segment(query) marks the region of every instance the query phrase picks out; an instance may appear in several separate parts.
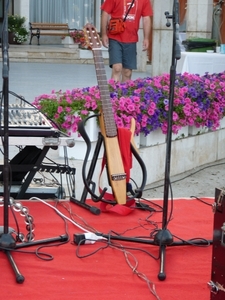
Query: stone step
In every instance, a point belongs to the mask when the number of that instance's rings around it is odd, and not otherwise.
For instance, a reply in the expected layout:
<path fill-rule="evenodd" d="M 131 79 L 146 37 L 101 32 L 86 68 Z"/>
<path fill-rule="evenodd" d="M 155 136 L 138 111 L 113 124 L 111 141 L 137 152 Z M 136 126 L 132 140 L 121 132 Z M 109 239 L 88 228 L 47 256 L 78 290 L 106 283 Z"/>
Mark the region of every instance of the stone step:
<path fill-rule="evenodd" d="M 15 62 L 36 62 L 59 63 L 67 63 L 92 64 L 94 63 L 93 59 L 93 55 L 91 50 L 86 50 L 80 49 L 76 47 L 65 47 L 62 45 L 39 45 L 41 46 L 35 45 L 9 45 L 8 52 L 9 57 L 10 61 Z M 107 49 L 103 49 L 102 54 L 106 64 L 108 60 L 108 54 Z M 2 51 L 0 55 L 2 61 Z"/>

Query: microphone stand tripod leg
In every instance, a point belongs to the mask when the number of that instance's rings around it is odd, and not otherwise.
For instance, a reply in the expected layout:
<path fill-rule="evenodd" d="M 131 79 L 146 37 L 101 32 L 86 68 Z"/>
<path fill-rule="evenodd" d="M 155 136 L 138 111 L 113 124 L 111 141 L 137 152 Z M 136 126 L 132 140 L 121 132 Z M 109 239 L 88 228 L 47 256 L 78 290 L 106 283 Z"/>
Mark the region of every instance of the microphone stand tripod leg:
<path fill-rule="evenodd" d="M 15 274 L 16 278 L 16 282 L 19 283 L 23 283 L 25 279 L 23 275 L 20 272 L 11 254 L 9 250 L 6 250 L 5 252 L 10 263 Z"/>
<path fill-rule="evenodd" d="M 160 245 L 160 270 L 158 275 L 158 279 L 161 281 L 165 280 L 166 279 L 165 266 L 165 261 L 166 249 L 166 245 Z"/>

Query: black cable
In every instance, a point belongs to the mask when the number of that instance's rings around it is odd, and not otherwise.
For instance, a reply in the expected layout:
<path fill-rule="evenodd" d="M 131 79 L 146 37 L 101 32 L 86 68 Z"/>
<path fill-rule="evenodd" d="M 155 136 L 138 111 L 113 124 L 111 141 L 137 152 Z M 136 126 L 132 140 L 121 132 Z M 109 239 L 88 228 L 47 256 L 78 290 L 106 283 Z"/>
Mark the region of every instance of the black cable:
<path fill-rule="evenodd" d="M 53 260 L 54 258 L 53 256 L 47 253 L 40 252 L 40 249 L 54 247 L 63 245 L 69 242 L 69 238 L 68 240 L 61 242 L 45 245 L 43 245 L 37 248 L 35 251 L 36 256 L 40 259 L 47 261 Z M 44 256 L 47 256 L 47 258 L 42 257 Z"/>
<path fill-rule="evenodd" d="M 39 246 L 35 251 L 36 256 L 41 259 L 46 261 L 54 259 L 52 258 L 54 257 L 49 254 L 44 253 L 44 255 L 50 257 L 48 258 L 41 257 L 43 256 L 43 252 L 40 252 L 40 249 L 47 248 L 51 247 L 60 246 L 69 242 L 70 241 L 68 228 L 68 224 L 65 218 L 60 214 L 59 214 L 57 210 L 54 210 L 59 217 L 64 221 L 65 229 L 65 234 L 67 235 L 68 239 L 66 241 L 44 245 Z M 59 201 L 56 201 L 55 206 L 56 209 L 59 202 Z"/>
<path fill-rule="evenodd" d="M 200 198 L 196 196 L 190 196 L 190 198 L 194 198 L 199 201 L 207 205 L 212 206 L 212 203 L 208 203 L 208 202 L 203 200 Z"/>
<path fill-rule="evenodd" d="M 76 250 L 76 254 L 78 258 L 84 258 L 89 257 L 95 254 L 101 250 L 103 250 L 109 247 L 113 246 L 114 248 L 123 249 L 133 250 L 142 252 L 148 255 L 154 259 L 158 261 L 159 257 L 157 257 L 152 254 L 148 251 L 144 249 L 136 247 L 122 246 L 122 245 L 111 241 L 109 237 L 109 240 L 95 240 L 89 239 L 81 240 L 78 244 Z M 80 246 L 81 246 L 87 241 L 99 243 L 103 243 L 106 245 L 104 246 L 99 247 L 93 251 L 89 252 L 88 254 L 80 255 L 79 250 L 80 252 Z M 110 235 L 109 236 L 110 238 Z"/>
<path fill-rule="evenodd" d="M 154 212 L 162 212 L 163 208 L 161 205 L 155 203 L 155 201 L 154 203 L 152 199 L 141 198 L 141 200 L 149 202 L 153 205 L 157 207 L 159 210 L 154 209 Z"/>
<path fill-rule="evenodd" d="M 186 244 L 198 247 L 206 247 L 210 246 L 211 242 L 208 240 L 204 238 L 197 237 L 189 239 L 190 240 L 185 240 L 173 234 L 173 238 L 174 237 L 183 242 Z M 199 241 L 207 242 L 207 244 L 206 245 L 202 244 L 203 245 L 199 244 Z"/>
<path fill-rule="evenodd" d="M 97 241 L 100 242 L 105 243 L 105 245 L 94 250 L 95 251 L 89 252 L 89 253 L 85 255 L 81 255 L 79 254 L 80 246 L 84 244 L 84 242 L 90 241 L 90 242 L 94 241 L 90 239 L 83 239 L 85 240 L 80 240 L 77 246 L 76 251 L 76 256 L 79 258 L 84 258 L 89 257 L 95 254 L 101 250 L 103 250 L 109 247 L 109 245 L 108 241 L 103 241 L 105 240 Z"/>
<path fill-rule="evenodd" d="M 54 259 L 54 257 L 50 254 L 42 252 L 37 253 L 39 254 L 39 257 L 36 253 L 36 251 L 28 251 L 11 248 L 8 248 L 0 247 L 1 250 L 6 251 L 10 251 L 11 253 L 11 251 L 19 253 L 28 254 L 33 254 L 37 256 L 39 258 L 43 260 L 45 260 L 49 261 Z M 45 257 L 44 256 L 49 258 L 47 259 L 42 258 Z M 54 246 L 53 244 L 50 246 Z M 42 255 L 43 257 L 40 256 Z"/>

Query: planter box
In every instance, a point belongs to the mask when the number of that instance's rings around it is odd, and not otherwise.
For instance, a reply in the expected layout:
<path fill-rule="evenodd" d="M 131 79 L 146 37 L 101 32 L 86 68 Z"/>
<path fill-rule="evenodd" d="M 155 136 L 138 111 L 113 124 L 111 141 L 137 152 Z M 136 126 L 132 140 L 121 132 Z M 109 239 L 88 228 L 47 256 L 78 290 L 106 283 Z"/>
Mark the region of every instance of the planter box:
<path fill-rule="evenodd" d="M 98 137 L 99 130 L 100 130 L 98 125 L 96 117 L 92 117 L 86 122 L 85 126 L 85 130 L 88 135 L 89 138 L 91 142 L 93 142 L 97 141 Z M 83 138 L 80 136 L 78 132 L 72 132 L 71 135 L 75 140 L 75 141 L 84 142 Z"/>
<path fill-rule="evenodd" d="M 63 38 L 61 43 L 65 46 L 63 47 L 71 48 L 79 49 L 77 48 L 79 48 L 79 44 L 78 43 L 74 43 L 74 42 L 73 38 L 72 38 L 68 36 L 67 35 L 64 39 Z"/>
<path fill-rule="evenodd" d="M 162 133 L 161 129 L 157 129 L 145 137 L 144 134 L 141 134 L 140 142 L 141 146 L 147 147 L 150 146 L 158 145 L 166 142 L 167 135 Z M 172 133 L 172 140 L 182 139 L 183 138 L 188 137 L 188 126 L 181 128 L 177 134 Z"/>
<path fill-rule="evenodd" d="M 181 139 L 187 137 L 188 137 L 189 131 L 188 133 L 189 127 L 190 126 L 184 126 L 186 127 L 182 127 L 177 134 L 172 133 L 172 140 L 176 140 Z"/>
<path fill-rule="evenodd" d="M 221 129 L 225 128 L 225 117 L 222 117 L 224 118 L 220 120 L 220 129 Z"/>
<path fill-rule="evenodd" d="M 57 149 L 59 149 L 59 157 L 64 158 L 64 157 L 68 157 L 68 159 L 80 160 L 84 160 L 86 154 L 87 146 L 85 142 L 83 141 L 77 141 L 76 140 L 75 145 L 73 148 L 69 148 L 64 146 L 61 146 Z M 91 142 L 91 149 L 90 154 L 88 160 L 92 160 L 95 149 L 97 142 Z M 98 157 L 101 158 L 103 157 L 103 146 Z"/>
<path fill-rule="evenodd" d="M 208 128 L 206 127 L 200 127 L 198 128 L 194 126 L 189 126 L 188 133 L 189 135 L 194 136 L 192 135 L 197 135 L 202 134 L 208 132 Z"/>
<path fill-rule="evenodd" d="M 136 136 L 135 134 L 134 138 L 134 142 L 137 148 L 140 148 L 140 137 L 141 139 L 140 135 Z"/>
<path fill-rule="evenodd" d="M 166 137 L 166 135 L 162 133 L 161 129 L 157 129 L 149 134 L 150 135 L 144 136 L 144 135 L 142 132 L 140 135 L 140 145 L 145 147 L 152 146 L 160 144 L 165 143 Z"/>
<path fill-rule="evenodd" d="M 74 132 L 76 133 L 71 133 L 71 137 L 73 137 L 75 141 L 75 146 L 72 148 L 67 148 L 67 154 L 68 158 L 79 159 L 84 159 L 86 152 L 87 146 L 84 140 L 79 134 L 78 132 Z M 87 121 L 85 126 L 85 130 L 91 142 L 92 146 L 91 154 L 90 159 L 91 159 L 94 152 L 94 150 L 98 137 L 99 129 L 95 116 Z M 60 146 L 59 149 L 59 155 L 60 157 L 64 157 L 65 155 L 64 151 L 64 147 Z"/>
<path fill-rule="evenodd" d="M 71 133 L 71 137 L 73 137 L 75 141 L 75 146 L 72 148 L 67 148 L 67 154 L 68 158 L 83 160 L 85 156 L 86 152 L 87 146 L 83 138 L 79 134 L 78 132 L 74 132 L 76 133 Z M 94 118 L 91 118 L 87 121 L 85 126 L 85 130 L 91 142 L 91 151 L 90 155 L 89 160 L 92 159 L 92 158 L 98 138 L 98 136 L 100 129 L 97 123 L 97 121 L 96 117 L 92 117 Z M 140 135 L 138 136 L 134 136 L 134 141 L 137 148 L 140 148 Z M 60 146 L 59 149 L 59 155 L 60 157 L 64 157 L 65 155 L 64 151 L 64 147 Z M 103 157 L 103 152 L 101 148 L 99 157 Z"/>

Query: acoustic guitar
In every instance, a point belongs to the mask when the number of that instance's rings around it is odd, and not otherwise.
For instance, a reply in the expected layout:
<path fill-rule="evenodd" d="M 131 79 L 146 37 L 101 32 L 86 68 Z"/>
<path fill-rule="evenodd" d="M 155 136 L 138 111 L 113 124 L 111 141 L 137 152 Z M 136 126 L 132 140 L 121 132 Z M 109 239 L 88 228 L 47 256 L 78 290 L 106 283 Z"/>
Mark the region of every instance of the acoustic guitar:
<path fill-rule="evenodd" d="M 96 72 L 98 84 L 100 92 L 101 100 L 101 106 L 99 119 L 100 129 L 102 135 L 104 140 L 105 151 L 106 155 L 106 162 L 108 177 L 115 199 L 118 204 L 125 204 L 127 199 L 127 193 L 126 174 L 124 170 L 123 162 L 117 133 L 117 128 L 113 113 L 112 103 L 111 103 L 107 79 L 104 64 L 101 47 L 101 42 L 97 32 L 94 26 L 90 24 L 86 24 L 84 28 L 86 39 L 88 46 L 92 49 Z M 134 134 L 135 126 L 134 119 L 131 126 L 133 131 L 132 135 Z"/>

